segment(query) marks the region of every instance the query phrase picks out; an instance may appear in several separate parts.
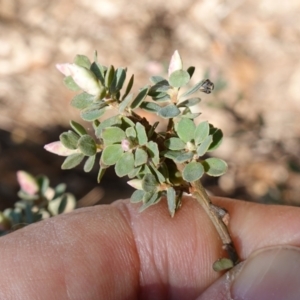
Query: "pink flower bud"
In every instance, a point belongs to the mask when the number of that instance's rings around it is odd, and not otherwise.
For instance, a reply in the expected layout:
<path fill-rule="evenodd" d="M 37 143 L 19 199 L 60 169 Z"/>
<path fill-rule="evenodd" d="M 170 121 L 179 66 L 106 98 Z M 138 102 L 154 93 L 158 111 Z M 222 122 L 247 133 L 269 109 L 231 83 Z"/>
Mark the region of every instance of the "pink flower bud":
<path fill-rule="evenodd" d="M 65 147 L 60 141 L 56 141 L 45 145 L 44 148 L 46 150 L 52 153 L 62 156 L 68 156 L 74 153 L 76 153 L 79 151 L 77 150 L 72 150 Z"/>
<path fill-rule="evenodd" d="M 131 145 L 130 141 L 127 140 L 127 139 L 123 139 L 125 140 L 122 140 L 121 144 L 122 148 L 125 152 L 129 150 Z"/>
<path fill-rule="evenodd" d="M 183 67 L 182 61 L 180 55 L 178 51 L 176 50 L 172 56 L 169 66 L 168 71 L 168 76 L 170 76 L 173 72 L 177 70 L 181 70 Z"/>
<path fill-rule="evenodd" d="M 87 68 L 76 65 L 76 64 L 65 63 L 63 64 L 57 64 L 56 67 L 60 72 L 66 76 L 71 76 L 76 83 L 81 89 L 89 94 L 94 95 L 99 95 L 101 91 L 99 82 L 93 72 L 88 69 Z"/>
<path fill-rule="evenodd" d="M 17 179 L 20 186 L 22 190 L 26 193 L 30 195 L 35 195 L 38 191 L 39 188 L 37 182 L 33 176 L 32 176 L 28 173 L 24 171 L 18 171 L 17 174 Z"/>

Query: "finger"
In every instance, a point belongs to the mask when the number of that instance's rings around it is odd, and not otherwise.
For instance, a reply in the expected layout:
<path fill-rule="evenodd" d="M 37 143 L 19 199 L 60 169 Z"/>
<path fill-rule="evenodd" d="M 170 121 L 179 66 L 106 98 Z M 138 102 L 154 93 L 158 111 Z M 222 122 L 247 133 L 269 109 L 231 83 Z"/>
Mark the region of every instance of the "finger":
<path fill-rule="evenodd" d="M 165 299 L 166 295 L 171 299 L 193 299 L 220 275 L 212 271 L 211 264 L 220 254 L 220 242 L 208 218 L 194 200 L 186 199 L 182 208 L 172 220 L 167 214 L 165 202 L 150 208 L 142 214 L 137 213 L 138 205 L 131 205 L 126 202 L 118 202 L 112 206 L 100 206 L 81 210 L 44 221 L 21 230 L 0 239 L 1 259 L 0 298 L 15 299 L 17 294 L 28 295 L 28 299 L 35 299 L 41 293 L 48 299 L 80 298 L 91 299 L 103 298 L 108 299 Z M 264 206 L 242 202 L 216 199 L 216 203 L 226 208 L 231 214 L 230 228 L 243 258 L 259 246 L 275 243 L 300 243 L 296 228 L 300 225 L 294 208 Z M 285 233 L 279 226 L 277 234 L 270 234 L 279 220 L 285 222 Z"/>

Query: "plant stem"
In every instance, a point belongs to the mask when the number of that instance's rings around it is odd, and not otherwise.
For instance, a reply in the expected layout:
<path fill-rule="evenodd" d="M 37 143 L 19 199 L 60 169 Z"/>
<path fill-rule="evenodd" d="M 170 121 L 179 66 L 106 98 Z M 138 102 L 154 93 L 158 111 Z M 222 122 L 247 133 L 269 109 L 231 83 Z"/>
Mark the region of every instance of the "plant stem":
<path fill-rule="evenodd" d="M 223 249 L 227 252 L 230 259 L 235 266 L 239 262 L 239 258 L 231 238 L 227 227 L 224 221 L 228 214 L 225 210 L 221 208 L 214 205 L 211 201 L 200 181 L 200 180 L 191 183 L 192 187 L 192 194 L 203 208 L 211 220 L 215 227 L 222 241 Z"/>

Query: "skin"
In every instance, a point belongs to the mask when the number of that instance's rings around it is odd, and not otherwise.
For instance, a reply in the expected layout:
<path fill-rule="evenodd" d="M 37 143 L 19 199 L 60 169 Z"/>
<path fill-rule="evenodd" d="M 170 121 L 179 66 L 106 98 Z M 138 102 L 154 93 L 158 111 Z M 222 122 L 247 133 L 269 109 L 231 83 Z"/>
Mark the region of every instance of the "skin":
<path fill-rule="evenodd" d="M 197 202 L 191 198 L 185 198 L 182 206 L 173 219 L 168 215 L 167 206 L 164 200 L 142 213 L 138 213 L 139 204 L 131 204 L 125 200 L 118 201 L 111 205 L 101 205 L 82 209 L 31 225 L 5 236 L 0 239 L 0 299 L 162 299 L 195 299 L 222 275 L 212 270 L 212 263 L 224 254 L 221 249 L 221 243 L 211 222 Z M 295 207 L 263 205 L 228 199 L 213 198 L 213 203 L 228 210 L 231 216 L 229 227 L 234 243 L 242 260 L 246 259 L 252 252 L 260 248 L 277 245 L 287 245 L 300 246 L 300 209 Z"/>

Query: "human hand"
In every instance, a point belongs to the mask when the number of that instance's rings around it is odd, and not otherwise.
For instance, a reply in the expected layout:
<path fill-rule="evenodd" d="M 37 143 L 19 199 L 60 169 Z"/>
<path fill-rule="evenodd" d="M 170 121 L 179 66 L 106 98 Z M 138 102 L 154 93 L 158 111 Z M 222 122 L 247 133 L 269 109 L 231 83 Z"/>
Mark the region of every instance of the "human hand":
<path fill-rule="evenodd" d="M 300 209 L 295 207 L 267 206 L 235 200 L 213 198 L 213 203 L 227 209 L 231 217 L 229 228 L 235 245 L 242 260 L 248 259 L 242 266 L 238 266 L 225 275 L 212 271 L 212 263 L 218 258 L 224 255 L 221 250 L 221 242 L 211 222 L 200 206 L 192 198 L 185 198 L 182 207 L 173 219 L 169 217 L 164 201 L 142 213 L 138 213 L 139 205 L 134 205 L 126 201 L 118 201 L 111 205 L 103 205 L 81 209 L 31 225 L 1 238 L 0 243 L 0 299 L 123 299 L 197 299 L 253 299 L 300 299 L 299 277 L 300 269 L 300 253 L 298 249 L 286 246 L 300 246 Z M 280 245 L 277 247 L 254 254 L 257 249 Z"/>

